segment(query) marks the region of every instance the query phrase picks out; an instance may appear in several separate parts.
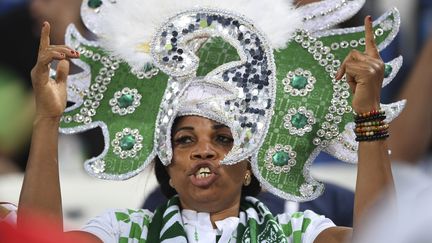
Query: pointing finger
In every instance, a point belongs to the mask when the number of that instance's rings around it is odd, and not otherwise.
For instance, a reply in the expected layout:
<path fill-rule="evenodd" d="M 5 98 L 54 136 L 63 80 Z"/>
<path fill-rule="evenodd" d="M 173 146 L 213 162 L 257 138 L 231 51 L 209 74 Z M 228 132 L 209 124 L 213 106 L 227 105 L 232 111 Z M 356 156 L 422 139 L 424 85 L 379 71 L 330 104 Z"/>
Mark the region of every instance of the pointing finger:
<path fill-rule="evenodd" d="M 371 16 L 367 16 L 364 21 L 365 29 L 365 41 L 366 39 L 365 53 L 371 57 L 380 58 L 379 52 L 376 45 L 374 37 L 374 30 L 372 24 L 372 20 Z"/>
<path fill-rule="evenodd" d="M 50 25 L 46 20 L 43 24 L 41 32 L 40 43 L 39 50 L 43 50 L 47 48 L 50 44 Z"/>

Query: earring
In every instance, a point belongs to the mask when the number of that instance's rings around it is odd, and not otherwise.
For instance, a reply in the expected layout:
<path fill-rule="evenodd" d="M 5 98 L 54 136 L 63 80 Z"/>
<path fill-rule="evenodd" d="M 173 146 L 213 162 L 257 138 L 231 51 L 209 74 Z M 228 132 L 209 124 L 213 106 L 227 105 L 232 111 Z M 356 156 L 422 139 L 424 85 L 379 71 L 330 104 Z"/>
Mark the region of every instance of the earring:
<path fill-rule="evenodd" d="M 245 186 L 249 186 L 251 182 L 252 178 L 249 172 L 248 172 L 245 174 L 244 181 L 243 185 Z"/>
<path fill-rule="evenodd" d="M 173 179 L 169 179 L 169 184 L 173 189 L 174 187 L 172 180 Z"/>

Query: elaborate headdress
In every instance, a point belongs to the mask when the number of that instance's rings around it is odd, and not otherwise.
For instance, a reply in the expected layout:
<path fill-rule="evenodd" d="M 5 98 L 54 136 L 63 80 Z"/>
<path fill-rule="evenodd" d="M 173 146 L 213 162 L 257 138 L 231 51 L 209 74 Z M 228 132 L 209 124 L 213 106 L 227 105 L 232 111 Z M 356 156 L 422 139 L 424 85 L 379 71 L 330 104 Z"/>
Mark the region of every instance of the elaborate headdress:
<path fill-rule="evenodd" d="M 319 152 L 324 151 L 344 161 L 353 162 L 357 160 L 352 110 L 348 83 L 334 79 L 335 74 L 345 56 L 353 49 L 365 50 L 364 28 L 329 29 L 350 17 L 362 7 L 364 0 L 327 0 L 296 8 L 287 0 L 221 0 L 217 1 L 201 0 L 170 1 L 166 0 L 84 0 L 81 13 L 85 25 L 100 38 L 96 41 L 85 40 L 72 24 L 67 31 L 67 44 L 81 52 L 81 59 L 72 61 L 84 71 L 68 78 L 68 99 L 76 104 L 67 109 L 62 119 L 61 133 L 75 133 L 97 127 L 102 127 L 106 146 L 102 154 L 85 162 L 85 170 L 93 176 L 105 179 L 123 180 L 139 174 L 157 155 L 166 166 L 171 162 L 171 127 L 175 118 L 184 115 L 200 115 L 230 126 L 234 139 L 234 147 L 221 163 L 232 164 L 250 157 L 254 174 L 265 188 L 275 194 L 288 199 L 302 201 L 317 198 L 324 187 L 310 176 L 309 167 Z M 395 36 L 399 27 L 399 13 L 394 8 L 374 22 L 376 41 L 381 51 Z M 386 76 L 384 84 L 390 82 L 400 68 L 402 61 L 401 56 L 386 64 Z M 403 101 L 383 106 L 389 122 L 402 110 Z"/>

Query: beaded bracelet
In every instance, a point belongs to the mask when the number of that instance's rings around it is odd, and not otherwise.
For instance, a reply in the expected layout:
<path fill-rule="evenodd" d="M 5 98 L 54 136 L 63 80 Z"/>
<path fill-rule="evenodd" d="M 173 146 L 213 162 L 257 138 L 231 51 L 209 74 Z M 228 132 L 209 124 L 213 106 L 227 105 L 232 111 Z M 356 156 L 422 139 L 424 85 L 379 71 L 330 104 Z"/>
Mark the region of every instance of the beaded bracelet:
<path fill-rule="evenodd" d="M 379 120 L 381 121 L 376 121 L 362 122 L 356 123 L 356 127 L 362 127 L 377 126 L 381 126 L 387 124 L 384 120 Z"/>
<path fill-rule="evenodd" d="M 389 127 L 389 125 L 387 124 L 382 124 L 384 125 L 376 126 L 355 126 L 357 127 L 353 130 L 357 133 L 366 132 L 370 132 L 370 131 L 374 132 L 387 130 Z"/>
<path fill-rule="evenodd" d="M 389 135 L 387 131 L 387 133 L 377 135 L 369 136 L 358 136 L 356 137 L 356 141 L 360 142 L 363 141 L 372 141 L 385 139 L 390 136 Z"/>
<path fill-rule="evenodd" d="M 357 114 L 354 119 L 355 121 L 355 123 L 362 123 L 372 121 L 381 121 L 385 119 L 386 118 L 385 113 L 386 112 L 382 110 L 376 111 L 378 110 L 372 110 L 372 111 L 364 113 Z"/>
<path fill-rule="evenodd" d="M 366 113 L 357 114 L 354 119 L 356 124 L 354 131 L 356 135 L 356 141 L 371 141 L 383 139 L 387 138 L 389 135 L 388 131 L 389 125 L 384 121 L 386 117 L 383 110 L 376 111 L 378 110 L 374 110 Z"/>
<path fill-rule="evenodd" d="M 388 131 L 387 130 L 384 130 L 380 131 L 372 131 L 355 133 L 357 137 L 362 136 L 372 136 L 376 135 L 385 134 L 387 133 L 388 135 Z"/>

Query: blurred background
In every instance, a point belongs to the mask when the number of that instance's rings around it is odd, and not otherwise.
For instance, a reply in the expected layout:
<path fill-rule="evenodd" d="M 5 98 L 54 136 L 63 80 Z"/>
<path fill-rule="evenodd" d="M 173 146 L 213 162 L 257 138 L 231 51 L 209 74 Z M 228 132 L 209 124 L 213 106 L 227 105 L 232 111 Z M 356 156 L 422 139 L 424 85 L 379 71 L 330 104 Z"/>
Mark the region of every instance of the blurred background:
<path fill-rule="evenodd" d="M 17 204 L 29 149 L 34 109 L 30 76 L 30 71 L 36 60 L 39 41 L 39 33 L 42 22 L 47 19 L 52 25 L 51 42 L 57 44 L 64 44 L 64 32 L 68 24 L 74 23 L 83 35 L 90 39 L 95 37 L 88 32 L 79 17 L 81 0 L 0 0 L 0 125 L 0 200 Z M 406 97 L 409 101 L 404 114 L 393 123 L 390 145 L 396 182 L 402 188 L 411 186 L 410 178 L 430 178 L 432 174 L 431 145 L 431 122 L 432 110 L 431 106 L 432 76 L 432 0 L 369 0 L 359 13 L 339 27 L 350 27 L 363 25 L 363 20 L 366 15 L 371 15 L 375 19 L 393 7 L 398 7 L 402 21 L 400 31 L 394 42 L 381 53 L 385 62 L 400 55 L 404 56 L 404 64 L 396 79 L 383 90 L 382 103 L 389 103 Z M 66 227 L 77 228 L 85 223 L 89 219 L 101 213 L 108 208 L 139 208 L 147 196 L 157 185 L 153 172 L 153 168 L 149 168 L 139 175 L 127 181 L 118 182 L 104 181 L 92 178 L 83 171 L 83 161 L 99 154 L 103 148 L 101 131 L 97 129 L 78 135 L 60 135 L 60 154 L 61 180 Z M 333 183 L 349 190 L 354 190 L 356 175 L 356 167 L 339 161 L 325 154 L 320 154 L 312 169 L 313 175 L 320 180 Z M 297 4 L 305 4 L 312 1 L 300 0 Z"/>

